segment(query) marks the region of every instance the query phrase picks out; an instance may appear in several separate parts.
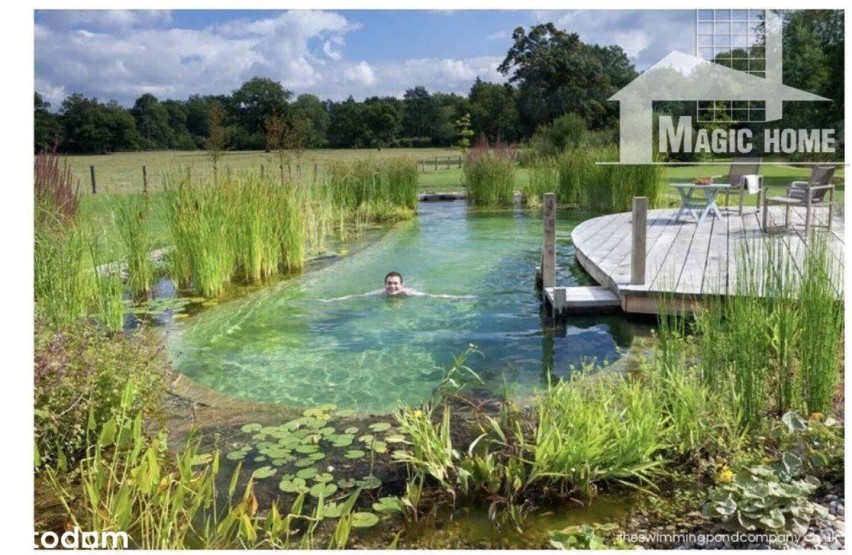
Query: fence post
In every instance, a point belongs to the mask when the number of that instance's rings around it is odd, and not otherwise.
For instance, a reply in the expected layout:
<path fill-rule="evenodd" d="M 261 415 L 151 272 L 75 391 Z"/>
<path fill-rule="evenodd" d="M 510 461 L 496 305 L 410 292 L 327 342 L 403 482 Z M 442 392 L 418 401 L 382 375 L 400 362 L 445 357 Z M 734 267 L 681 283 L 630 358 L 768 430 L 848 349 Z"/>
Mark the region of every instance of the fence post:
<path fill-rule="evenodd" d="M 434 170 L 437 171 L 438 169 L 438 157 L 436 156 L 434 160 Z"/>
<path fill-rule="evenodd" d="M 95 169 L 94 165 L 91 165 L 90 168 L 91 180 L 92 190 L 92 194 L 96 194 L 96 184 Z"/>
<path fill-rule="evenodd" d="M 632 207 L 632 238 L 631 261 L 631 285 L 645 285 L 646 261 L 646 245 L 647 225 L 648 197 L 634 197 Z"/>
<path fill-rule="evenodd" d="M 463 156 L 459 155 L 458 160 L 458 168 L 460 169 L 462 166 L 462 157 Z"/>
<path fill-rule="evenodd" d="M 264 166 L 262 163 L 260 166 L 260 178 L 263 179 L 264 179 Z"/>
<path fill-rule="evenodd" d="M 316 161 L 314 164 L 313 181 L 315 185 L 317 183 L 318 171 L 318 165 Z"/>
<path fill-rule="evenodd" d="M 542 255 L 542 288 L 554 287 L 555 283 L 555 223 L 556 197 L 555 193 L 544 193 L 544 239 Z"/>
<path fill-rule="evenodd" d="M 147 193 L 148 191 L 148 187 L 147 172 L 146 167 L 144 164 L 142 170 L 143 176 L 143 193 Z"/>

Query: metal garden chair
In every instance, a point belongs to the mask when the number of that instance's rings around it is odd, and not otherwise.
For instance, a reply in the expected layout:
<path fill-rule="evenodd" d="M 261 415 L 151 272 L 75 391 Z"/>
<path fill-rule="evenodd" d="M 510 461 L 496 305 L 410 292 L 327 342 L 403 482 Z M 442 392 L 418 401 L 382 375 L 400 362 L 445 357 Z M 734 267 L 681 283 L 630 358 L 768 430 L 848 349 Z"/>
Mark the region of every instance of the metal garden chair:
<path fill-rule="evenodd" d="M 805 218 L 805 233 L 806 237 L 811 224 L 812 211 L 816 206 L 828 205 L 828 219 L 827 228 L 831 231 L 833 211 L 833 200 L 834 186 L 831 182 L 836 166 L 831 164 L 814 166 L 808 181 L 793 181 L 784 196 L 778 197 L 767 197 L 764 187 L 763 200 L 763 207 L 762 228 L 766 232 L 768 221 L 768 206 L 772 204 L 777 205 L 782 205 L 786 207 L 784 224 L 785 228 L 789 227 L 789 220 L 792 207 L 797 206 L 802 206 L 806 207 Z M 826 193 L 829 197 L 826 203 Z"/>

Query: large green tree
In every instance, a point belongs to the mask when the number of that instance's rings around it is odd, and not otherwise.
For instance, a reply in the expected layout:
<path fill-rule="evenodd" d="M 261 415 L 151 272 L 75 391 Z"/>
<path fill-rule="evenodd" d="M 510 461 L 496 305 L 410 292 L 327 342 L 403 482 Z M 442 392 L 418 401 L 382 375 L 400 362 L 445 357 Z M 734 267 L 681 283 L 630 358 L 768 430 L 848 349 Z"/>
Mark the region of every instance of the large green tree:
<path fill-rule="evenodd" d="M 170 148 L 174 142 L 174 133 L 170 126 L 168 110 L 163 106 L 153 94 L 146 93 L 137 98 L 130 112 L 136 123 L 136 127 L 142 139 L 142 147 L 147 150 Z"/>
<path fill-rule="evenodd" d="M 402 134 L 406 137 L 432 137 L 438 117 L 438 110 L 428 90 L 421 85 L 406 91 L 403 98 L 403 107 Z"/>
<path fill-rule="evenodd" d="M 505 75 L 510 75 L 509 82 L 519 87 L 518 110 L 524 133 L 529 136 L 538 126 L 569 112 L 580 114 L 592 129 L 611 125 L 617 118 L 617 104 L 606 100 L 638 75 L 620 46 L 603 47 L 582 42 L 577 34 L 557 29 L 552 22 L 533 26 L 528 33 L 522 26 L 513 31 L 514 42 L 498 69 Z"/>
<path fill-rule="evenodd" d="M 485 82 L 478 77 L 472 87 L 469 94 L 470 117 L 472 129 L 478 137 L 484 137 L 490 142 L 495 143 L 498 139 L 505 142 L 516 142 L 520 137 L 519 119 L 516 107 L 516 90 L 509 84 L 497 84 Z"/>
<path fill-rule="evenodd" d="M 241 148 L 263 148 L 265 141 L 265 118 L 271 114 L 287 115 L 287 104 L 292 96 L 292 92 L 283 88 L 279 82 L 267 78 L 255 77 L 245 83 L 231 95 L 229 109 L 230 114 L 234 121 L 245 134 L 238 142 L 247 142 L 251 143 L 235 145 Z"/>
<path fill-rule="evenodd" d="M 290 107 L 293 117 L 300 118 L 309 123 L 304 143 L 307 148 L 321 148 L 327 146 L 328 142 L 327 135 L 330 124 L 330 118 L 327 107 L 317 96 L 310 94 L 300 94 Z"/>

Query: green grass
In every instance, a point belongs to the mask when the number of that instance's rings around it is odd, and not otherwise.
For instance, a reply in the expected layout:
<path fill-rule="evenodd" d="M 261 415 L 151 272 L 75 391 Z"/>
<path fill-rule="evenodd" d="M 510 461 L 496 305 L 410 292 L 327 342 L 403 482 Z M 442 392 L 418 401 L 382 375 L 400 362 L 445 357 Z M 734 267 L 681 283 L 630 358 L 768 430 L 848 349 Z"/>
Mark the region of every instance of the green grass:
<path fill-rule="evenodd" d="M 68 157 L 75 185 L 79 183 L 79 191 L 86 196 L 91 196 L 90 166 L 95 165 L 98 195 L 105 193 L 126 193 L 143 192 L 142 166 L 146 166 L 149 192 L 160 192 L 164 190 L 170 174 L 190 168 L 193 178 L 212 180 L 212 166 L 206 151 L 155 151 L 151 152 L 117 153 L 108 155 L 74 156 Z M 306 181 L 312 181 L 315 163 L 320 174 L 324 173 L 330 163 L 369 159 L 381 160 L 402 157 L 410 157 L 418 161 L 450 157 L 457 159 L 459 150 L 444 148 L 407 149 L 385 149 L 379 150 L 371 149 L 306 150 L 301 156 L 301 177 Z M 227 152 L 219 164 L 220 176 L 248 171 L 260 172 L 260 166 L 264 165 L 264 175 L 279 178 L 277 154 L 260 151 Z M 287 180 L 299 178 L 297 157 L 291 156 L 289 173 L 285 162 L 284 173 Z M 433 173 L 432 166 L 427 165 L 426 174 Z M 439 172 L 445 171 L 445 165 L 439 164 Z"/>

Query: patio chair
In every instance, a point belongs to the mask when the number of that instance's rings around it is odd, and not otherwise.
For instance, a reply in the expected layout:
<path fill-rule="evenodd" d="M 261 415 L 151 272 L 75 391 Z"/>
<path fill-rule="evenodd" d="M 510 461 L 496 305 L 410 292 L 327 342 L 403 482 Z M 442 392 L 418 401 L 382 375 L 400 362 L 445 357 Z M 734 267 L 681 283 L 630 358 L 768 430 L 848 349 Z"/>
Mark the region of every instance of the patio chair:
<path fill-rule="evenodd" d="M 768 221 L 768 206 L 772 204 L 786 206 L 784 227 L 788 229 L 791 210 L 792 206 L 802 206 L 806 207 L 805 218 L 805 237 L 811 225 L 812 211 L 814 207 L 828 204 L 828 220 L 827 227 L 830 232 L 832 226 L 834 185 L 830 184 L 837 166 L 833 165 L 819 165 L 813 167 L 808 181 L 793 181 L 783 197 L 767 197 L 764 191 L 763 196 L 763 209 L 762 228 L 766 232 Z M 826 203 L 826 193 L 828 193 L 828 199 Z"/>
<path fill-rule="evenodd" d="M 730 194 L 738 192 L 739 196 L 739 215 L 743 214 L 744 196 L 747 192 L 750 194 L 760 193 L 762 182 L 762 178 L 758 176 L 759 182 L 757 191 L 749 192 L 745 176 L 750 175 L 758 175 L 762 158 L 758 157 L 741 157 L 733 159 L 728 175 L 719 179 L 719 183 L 726 183 L 730 185 L 730 189 L 725 189 L 722 193 L 726 195 L 725 205 L 729 206 L 729 198 Z"/>

